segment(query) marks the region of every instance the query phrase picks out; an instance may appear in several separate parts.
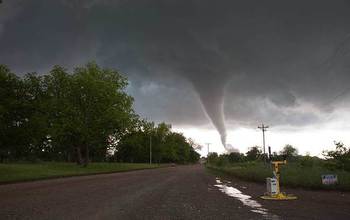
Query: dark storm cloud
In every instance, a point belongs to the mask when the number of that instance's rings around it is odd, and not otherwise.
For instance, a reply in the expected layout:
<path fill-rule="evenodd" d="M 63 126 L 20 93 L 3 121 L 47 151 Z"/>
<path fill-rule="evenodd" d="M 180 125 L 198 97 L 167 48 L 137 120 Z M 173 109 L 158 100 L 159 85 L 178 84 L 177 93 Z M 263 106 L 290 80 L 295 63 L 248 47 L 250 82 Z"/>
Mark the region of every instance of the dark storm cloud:
<path fill-rule="evenodd" d="M 196 124 L 203 119 L 203 112 L 199 109 L 200 102 L 225 142 L 225 134 L 224 111 L 227 120 L 233 123 L 254 124 L 262 120 L 273 124 L 304 125 L 321 121 L 320 114 L 325 111 L 330 112 L 339 100 L 329 103 L 337 95 L 349 86 L 350 78 L 350 5 L 348 1 L 322 1 L 318 0 L 302 1 L 263 1 L 259 0 L 225 1 L 188 0 L 178 1 L 109 1 L 105 0 L 77 1 L 26 1 L 4 1 L 0 8 L 0 62 L 7 64 L 13 69 L 21 72 L 37 70 L 45 70 L 56 64 L 61 64 L 69 67 L 95 58 L 100 64 L 118 68 L 127 74 L 133 83 L 130 89 L 142 105 L 135 104 L 140 112 L 156 120 L 170 119 L 171 122 L 181 124 Z M 345 94 L 340 100 L 347 99 Z"/>

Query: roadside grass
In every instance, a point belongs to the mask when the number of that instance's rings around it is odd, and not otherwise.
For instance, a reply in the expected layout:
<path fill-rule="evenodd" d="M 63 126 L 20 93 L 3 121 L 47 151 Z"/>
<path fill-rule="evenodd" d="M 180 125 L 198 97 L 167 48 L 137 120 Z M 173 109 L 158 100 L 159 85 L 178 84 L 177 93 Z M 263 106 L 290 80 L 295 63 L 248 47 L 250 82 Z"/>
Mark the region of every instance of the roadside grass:
<path fill-rule="evenodd" d="M 18 163 L 0 164 L 0 184 L 7 183 L 26 181 L 63 177 L 95 174 L 119 172 L 143 169 L 158 168 L 166 165 L 151 164 L 153 165 L 143 163 L 91 163 L 86 167 L 78 166 L 74 163 L 52 162 L 44 162 L 42 163 Z"/>
<path fill-rule="evenodd" d="M 330 170 L 320 165 L 316 165 L 311 167 L 304 167 L 297 163 L 289 163 L 281 167 L 281 185 L 284 186 L 296 187 L 312 189 L 334 189 L 339 190 L 350 191 L 350 173 L 342 170 Z M 243 163 L 237 163 L 227 164 L 220 166 L 215 165 L 211 164 L 207 164 L 206 167 L 212 170 L 216 171 L 225 175 L 232 176 L 246 180 L 251 181 L 265 183 L 267 177 L 272 177 L 272 169 L 269 165 L 265 165 L 261 162 L 245 162 Z M 325 174 L 336 174 L 338 177 L 338 184 L 329 186 L 322 184 L 321 176 Z"/>

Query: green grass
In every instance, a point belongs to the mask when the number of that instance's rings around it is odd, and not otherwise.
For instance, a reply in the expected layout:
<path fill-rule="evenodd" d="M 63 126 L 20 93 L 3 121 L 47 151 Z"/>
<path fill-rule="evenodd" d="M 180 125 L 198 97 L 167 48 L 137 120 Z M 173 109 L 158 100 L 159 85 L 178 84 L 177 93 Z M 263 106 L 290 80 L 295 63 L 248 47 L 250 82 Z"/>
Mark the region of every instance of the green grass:
<path fill-rule="evenodd" d="M 290 163 L 282 167 L 281 172 L 281 185 L 286 186 L 306 188 L 313 189 L 332 189 L 343 190 L 350 191 L 350 172 L 339 170 L 329 170 L 322 166 L 303 167 L 298 163 Z M 259 162 L 245 162 L 247 163 L 227 164 L 222 166 L 218 166 L 207 164 L 207 168 L 214 170 L 226 175 L 237 177 L 242 179 L 251 181 L 264 183 L 267 177 L 272 177 L 272 170 L 269 166 Z M 322 184 L 321 177 L 324 174 L 336 174 L 338 177 L 338 184 L 331 186 L 327 186 Z"/>
<path fill-rule="evenodd" d="M 46 162 L 48 163 L 22 163 L 0 164 L 0 183 L 7 183 L 25 181 L 44 179 L 63 177 L 105 173 L 120 172 L 134 170 L 156 168 L 163 166 L 157 164 L 131 163 L 91 163 L 86 167 L 77 166 L 76 164 L 72 163 Z"/>

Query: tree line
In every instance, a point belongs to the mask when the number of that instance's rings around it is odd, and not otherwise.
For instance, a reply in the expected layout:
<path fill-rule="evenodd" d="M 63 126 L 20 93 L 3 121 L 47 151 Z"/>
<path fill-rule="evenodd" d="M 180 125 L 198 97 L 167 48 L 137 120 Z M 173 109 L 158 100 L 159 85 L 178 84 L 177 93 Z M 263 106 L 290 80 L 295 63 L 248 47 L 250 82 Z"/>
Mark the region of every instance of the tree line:
<path fill-rule="evenodd" d="M 215 165 L 219 166 L 223 166 L 231 164 L 242 163 L 261 162 L 265 160 L 270 161 L 286 160 L 293 163 L 296 163 L 303 167 L 323 166 L 330 170 L 339 170 L 350 171 L 350 148 L 346 147 L 342 142 L 334 142 L 335 146 L 335 150 L 329 150 L 322 153 L 323 158 L 307 155 L 299 155 L 296 148 L 289 144 L 285 145 L 280 152 L 273 152 L 269 157 L 265 154 L 263 154 L 261 148 L 258 146 L 254 146 L 249 149 L 245 154 L 237 152 L 231 152 L 233 153 L 219 155 L 216 153 L 211 153 L 208 157 L 208 162 Z"/>
<path fill-rule="evenodd" d="M 84 66 L 76 68 L 71 72 L 61 66 L 54 66 L 46 75 L 39 75 L 35 73 L 29 73 L 20 78 L 4 65 L 0 65 L 0 162 L 24 160 L 29 161 L 41 160 L 48 161 L 63 161 L 76 162 L 81 165 L 86 165 L 91 161 L 106 161 L 145 162 L 149 160 L 149 145 L 151 139 L 153 148 L 153 157 L 156 162 L 179 162 L 183 163 L 194 162 L 199 159 L 199 154 L 193 150 L 193 143 L 185 138 L 182 134 L 170 131 L 172 126 L 162 123 L 157 126 L 139 117 L 133 109 L 134 98 L 125 92 L 129 80 L 114 69 L 101 68 L 95 63 L 91 62 Z"/>

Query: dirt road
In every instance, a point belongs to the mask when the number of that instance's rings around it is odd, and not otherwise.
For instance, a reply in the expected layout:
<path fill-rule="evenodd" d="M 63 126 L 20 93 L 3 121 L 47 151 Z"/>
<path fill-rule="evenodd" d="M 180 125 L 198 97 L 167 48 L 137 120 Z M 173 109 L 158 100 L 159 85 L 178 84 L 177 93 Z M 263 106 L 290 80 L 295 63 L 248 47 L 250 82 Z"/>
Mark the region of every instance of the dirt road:
<path fill-rule="evenodd" d="M 300 197 L 299 201 L 277 202 L 259 200 L 258 196 L 266 189 L 263 185 L 249 183 L 234 179 L 217 178 L 199 165 L 194 166 L 180 166 L 149 170 L 91 176 L 66 178 L 61 179 L 5 185 L 0 186 L 0 219 L 7 219 L 350 219 L 350 193 L 324 192 L 297 190 L 290 191 Z"/>

